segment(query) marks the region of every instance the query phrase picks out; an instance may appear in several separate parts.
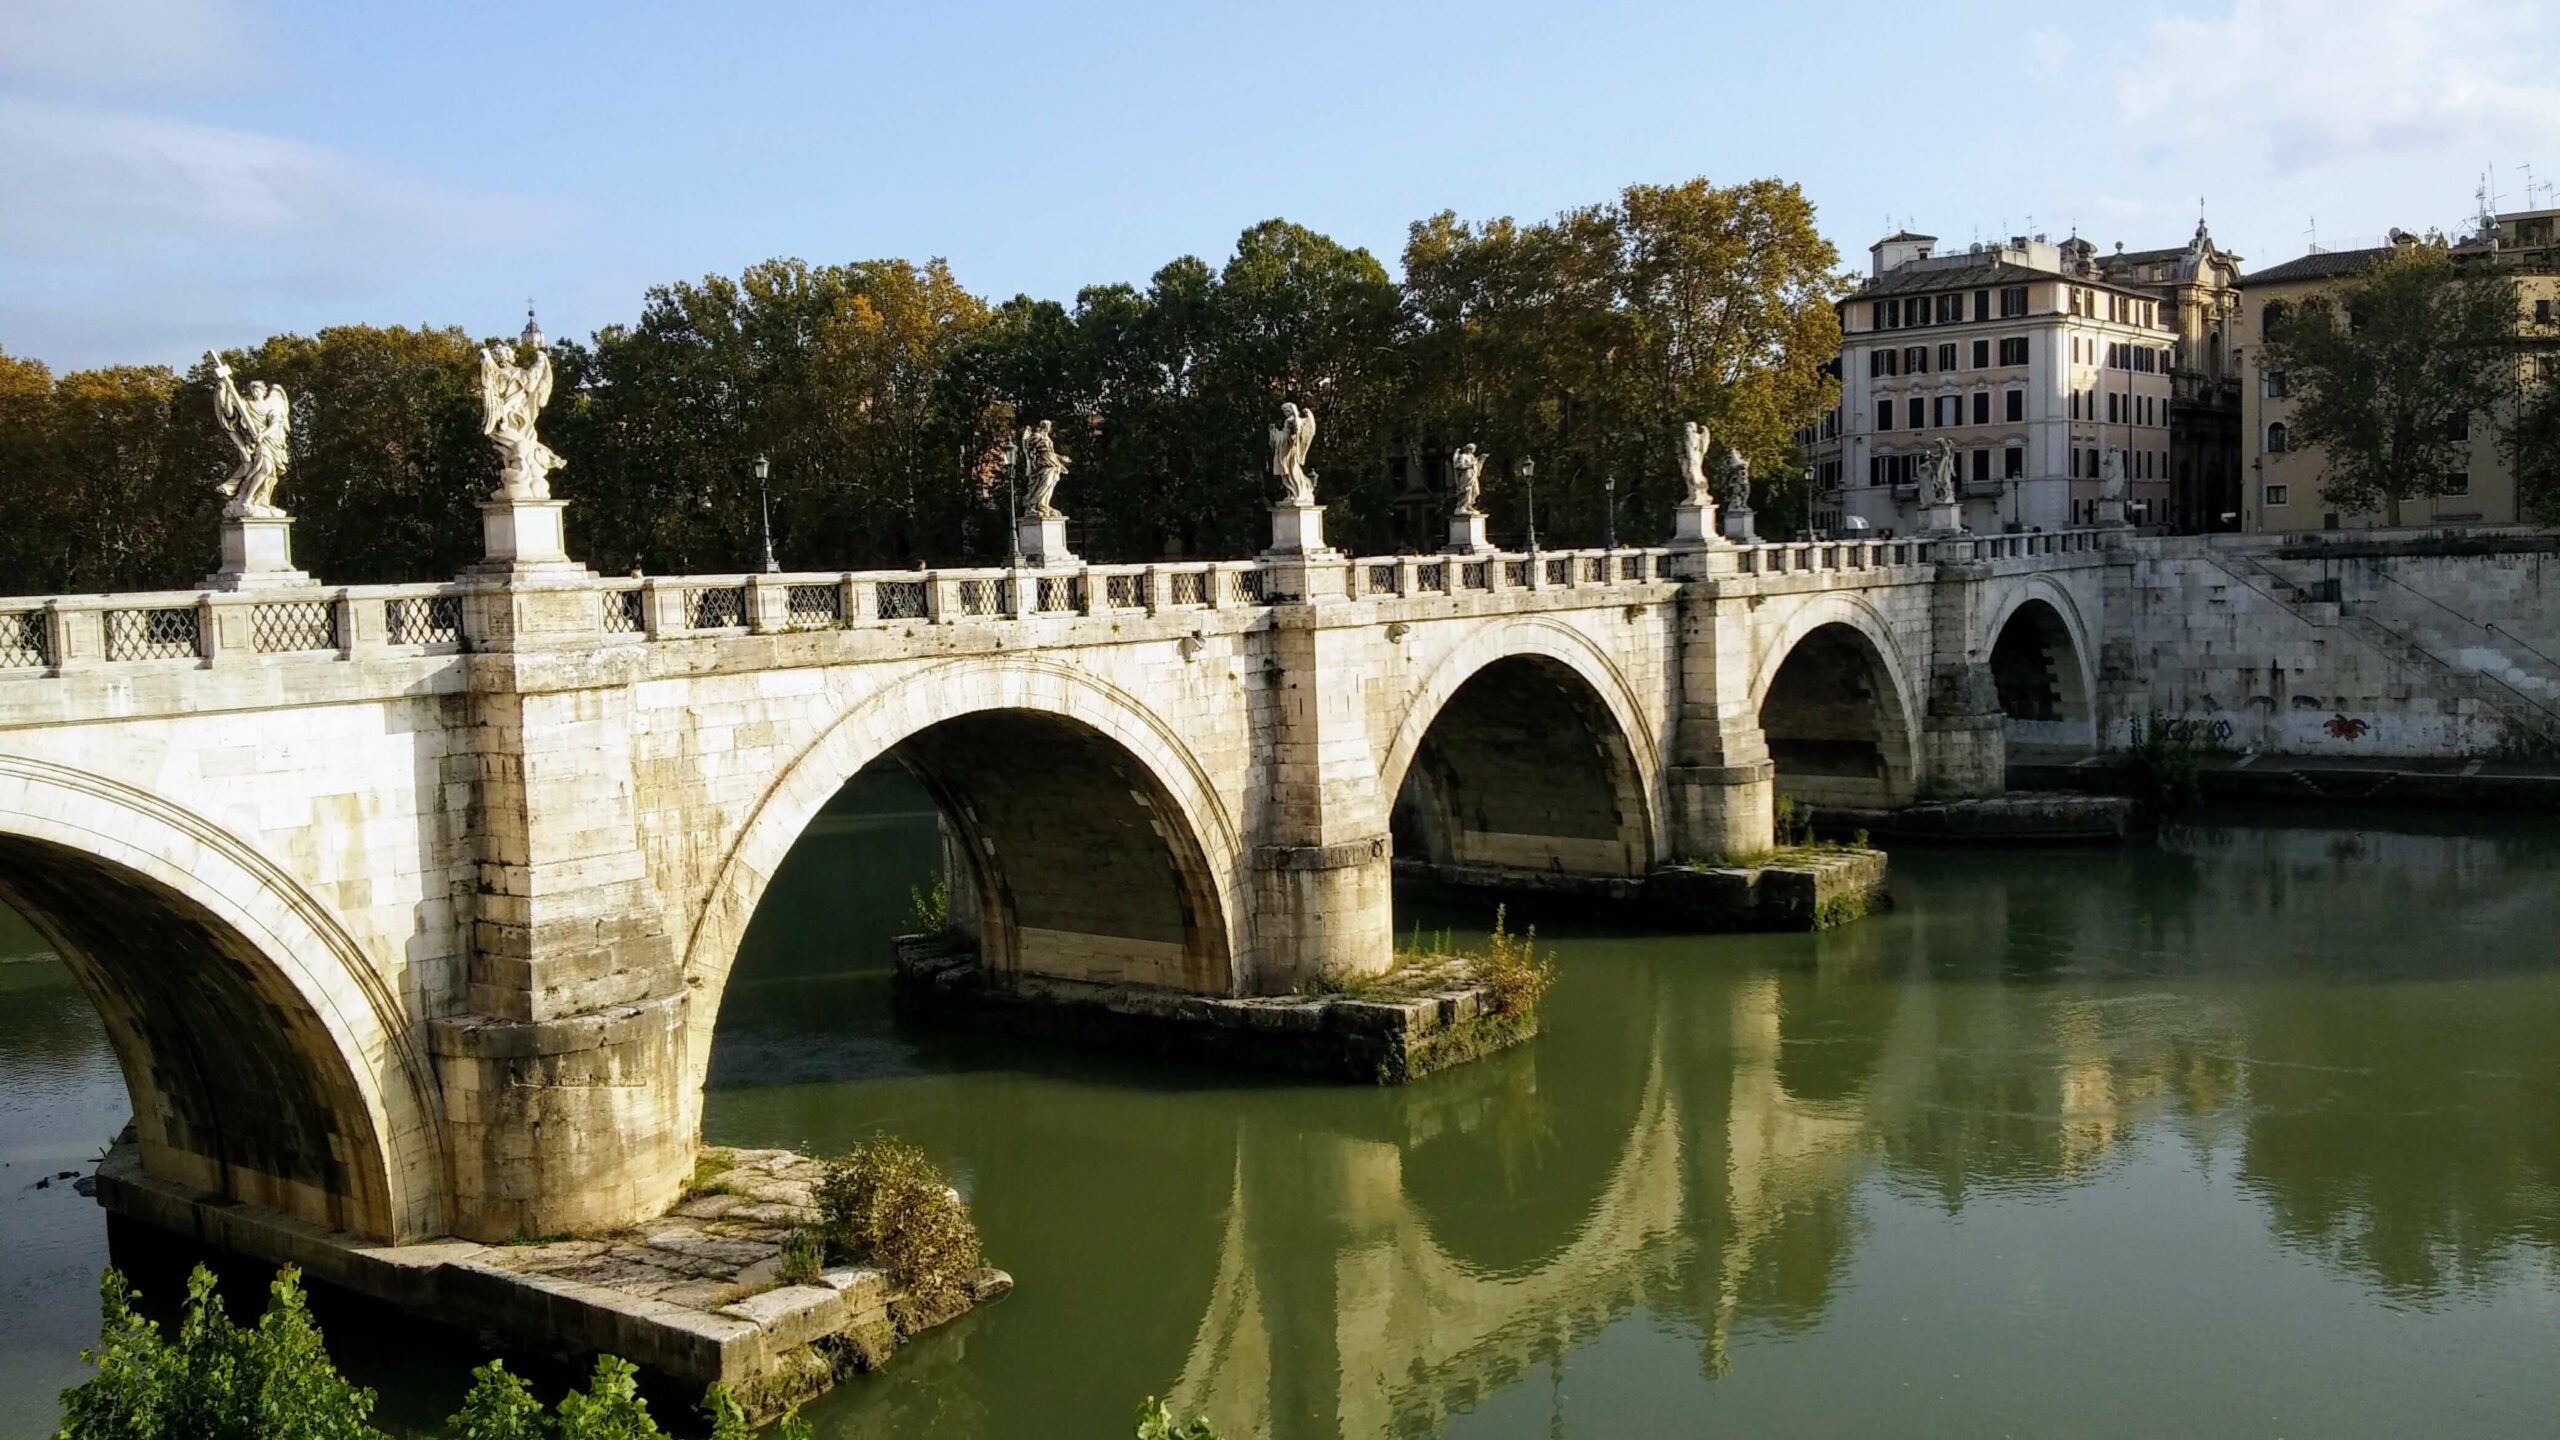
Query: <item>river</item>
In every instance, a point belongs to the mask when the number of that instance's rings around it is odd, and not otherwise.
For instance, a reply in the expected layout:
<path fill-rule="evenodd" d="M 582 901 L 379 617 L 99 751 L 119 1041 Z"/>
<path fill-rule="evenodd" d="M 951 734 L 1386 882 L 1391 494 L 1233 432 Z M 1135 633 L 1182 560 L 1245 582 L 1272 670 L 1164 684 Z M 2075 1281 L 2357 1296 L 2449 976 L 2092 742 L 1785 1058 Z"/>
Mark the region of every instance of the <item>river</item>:
<path fill-rule="evenodd" d="M 1127 1062 L 1082 1051 L 904 1031 L 888 1019 L 885 946 L 935 851 L 917 795 L 881 782 L 821 818 L 767 897 L 721 1017 L 705 1117 L 713 1141 L 836 1148 L 878 1129 L 915 1139 L 948 1166 L 1019 1289 L 812 1407 L 824 1436 L 1113 1437 L 1148 1393 L 1214 1417 L 1230 1437 L 1786 1435 L 2550 1435 L 2560 1389 L 2560 825 L 2227 815 L 2118 850 L 1911 849 L 1895 855 L 1894 911 L 1822 937 L 1675 937 L 1550 924 L 1559 969 L 1543 1036 L 1526 1048 L 1399 1090 L 1317 1086 Z M 37 1175 L 82 1167 L 126 1110 L 96 1019 L 56 964 L 0 966 L 0 1394 L 43 1396 L 78 1378 L 106 1239 L 94 1206 Z M 458 1399 L 467 1344 L 429 1351 L 332 1330 L 332 1340 L 402 1423 L 430 1424 Z M 0 1437 L 47 1433 L 41 1405 L 0 1410 Z M 1416 909 L 1407 923 L 1483 927 L 1489 915 Z"/>

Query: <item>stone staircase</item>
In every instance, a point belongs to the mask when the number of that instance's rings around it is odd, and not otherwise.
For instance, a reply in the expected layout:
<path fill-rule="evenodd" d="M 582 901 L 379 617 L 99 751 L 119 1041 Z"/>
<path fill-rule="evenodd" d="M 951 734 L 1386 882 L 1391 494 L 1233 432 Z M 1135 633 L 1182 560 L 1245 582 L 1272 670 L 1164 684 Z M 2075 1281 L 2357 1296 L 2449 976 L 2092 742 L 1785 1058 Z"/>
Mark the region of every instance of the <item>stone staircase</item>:
<path fill-rule="evenodd" d="M 2449 626 L 2475 633 L 2472 640 L 2439 647 L 2334 595 L 2317 593 L 2251 555 L 2237 551 L 2217 553 L 2214 561 L 2242 584 L 2285 606 L 2314 628 L 2339 630 L 2423 682 L 2440 698 L 2471 701 L 2503 720 L 2531 752 L 2560 754 L 2560 670 L 2499 641 L 2498 631 L 2429 600 L 2445 611 Z"/>

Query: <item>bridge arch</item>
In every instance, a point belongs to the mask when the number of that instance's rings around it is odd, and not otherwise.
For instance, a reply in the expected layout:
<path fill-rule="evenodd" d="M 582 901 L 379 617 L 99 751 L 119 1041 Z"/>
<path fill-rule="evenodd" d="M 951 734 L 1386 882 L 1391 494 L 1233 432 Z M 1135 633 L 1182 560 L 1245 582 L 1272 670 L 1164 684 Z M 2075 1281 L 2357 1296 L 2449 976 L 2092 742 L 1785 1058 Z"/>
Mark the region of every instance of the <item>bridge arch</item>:
<path fill-rule="evenodd" d="M 1378 769 L 1401 854 L 1409 858 L 1584 874 L 1637 875 L 1649 868 L 1662 847 L 1655 797 L 1660 769 L 1657 741 L 1642 705 L 1617 662 L 1583 631 L 1550 620 L 1523 619 L 1480 629 L 1437 662 L 1406 705 Z"/>
<path fill-rule="evenodd" d="M 2096 669 L 2088 627 L 2070 590 L 2048 574 L 2027 574 L 2004 586 L 1994 605 L 1983 642 L 2009 739 L 2027 743 L 2088 747 L 2095 745 Z"/>
<path fill-rule="evenodd" d="M 1234 819 L 1199 758 L 1171 725 L 1123 690 L 1074 667 L 1031 656 L 937 664 L 863 698 L 785 767 L 758 801 L 704 896 L 685 948 L 684 976 L 694 995 L 689 1021 L 689 1092 L 697 1105 L 723 994 L 749 921 L 787 854 L 835 792 L 866 767 L 888 756 L 909 769 L 932 795 L 952 837 L 945 854 L 967 869 L 955 877 L 955 908 L 972 895 L 989 964 L 1087 978 L 1124 978 L 1212 993 L 1236 993 L 1248 948 L 1237 926 L 1243 845 Z M 1100 902 L 1130 906 L 1145 934 L 1072 932 L 1073 910 Z"/>
<path fill-rule="evenodd" d="M 1779 793 L 1816 806 L 1878 806 L 1906 804 L 1916 795 L 1920 739 L 1918 695 L 1888 620 L 1869 600 L 1853 594 L 1830 591 L 1795 607 L 1765 644 L 1749 691 L 1776 769 Z"/>
<path fill-rule="evenodd" d="M 391 989 L 327 908 L 266 857 L 207 819 L 108 778 L 33 759 L 0 755 L 0 896 L 46 935 L 100 1013 L 127 1083 L 144 1170 L 152 1176 L 377 1240 L 407 1241 L 443 1234 L 446 1163 L 435 1075 Z"/>

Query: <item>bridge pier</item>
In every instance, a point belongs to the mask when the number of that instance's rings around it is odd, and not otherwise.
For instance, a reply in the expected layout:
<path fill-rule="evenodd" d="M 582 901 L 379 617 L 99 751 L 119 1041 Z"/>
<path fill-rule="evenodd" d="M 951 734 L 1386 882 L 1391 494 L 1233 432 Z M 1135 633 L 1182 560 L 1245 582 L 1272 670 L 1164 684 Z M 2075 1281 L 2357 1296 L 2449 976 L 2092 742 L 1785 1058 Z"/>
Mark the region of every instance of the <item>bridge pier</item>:
<path fill-rule="evenodd" d="M 1266 782 L 1255 787 L 1265 809 L 1249 831 L 1261 837 L 1250 855 L 1256 959 L 1249 988 L 1258 994 L 1284 994 L 1310 981 L 1350 979 L 1383 971 L 1392 963 L 1394 946 L 1392 867 L 1387 805 L 1366 722 L 1362 680 L 1370 671 L 1371 622 L 1342 601 L 1340 568 L 1301 564 L 1291 602 L 1273 606 L 1269 673 L 1274 691 L 1271 742 L 1262 761 Z M 1333 593 L 1324 593 L 1328 569 Z"/>
<path fill-rule="evenodd" d="M 1765 852 L 1773 844 L 1776 770 L 1760 723 L 1752 687 L 1755 658 L 1749 601 L 1715 595 L 1709 585 L 1684 585 L 1680 601 L 1679 696 L 1670 761 L 1664 778 L 1669 857 L 1675 863 Z M 1730 551 L 1699 549 L 1675 554 L 1680 578 L 1701 581 L 1732 574 L 1735 561 Z"/>
<path fill-rule="evenodd" d="M 660 1214 L 679 1197 L 695 1153 L 686 1054 L 689 995 L 638 840 L 631 691 L 638 655 L 604 648 L 593 577 L 510 575 L 474 596 L 468 701 L 476 869 L 461 1011 L 429 1024 L 451 1151 L 453 1231 L 471 1240 L 590 1231 Z"/>
<path fill-rule="evenodd" d="M 2006 736 L 1995 682 L 1988 658 L 1991 640 L 1983 634 L 1985 583 L 1992 573 L 1988 564 L 1973 562 L 1941 562 L 1929 592 L 1930 668 L 1922 727 L 1920 795 L 1935 800 L 1990 798 L 2005 792 Z"/>

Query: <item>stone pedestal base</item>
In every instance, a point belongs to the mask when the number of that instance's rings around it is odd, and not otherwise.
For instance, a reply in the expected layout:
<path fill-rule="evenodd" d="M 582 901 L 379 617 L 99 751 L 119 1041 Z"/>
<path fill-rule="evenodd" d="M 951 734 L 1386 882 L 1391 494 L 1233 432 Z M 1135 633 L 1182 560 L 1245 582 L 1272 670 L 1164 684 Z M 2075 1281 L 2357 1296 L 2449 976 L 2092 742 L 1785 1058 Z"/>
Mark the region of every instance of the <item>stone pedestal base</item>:
<path fill-rule="evenodd" d="M 1949 535 L 1966 533 L 1962 518 L 1961 505 L 1957 503 L 1941 504 L 1924 504 L 1920 509 L 1919 530 L 1923 535 Z"/>
<path fill-rule="evenodd" d="M 1382 972 L 1393 963 L 1394 941 L 1390 844 L 1385 835 L 1372 839 L 1324 845 L 1263 845 L 1252 853 L 1255 911 L 1263 944 L 1262 969 L 1251 988 L 1261 994 L 1288 994 L 1311 982 L 1350 980 Z"/>
<path fill-rule="evenodd" d="M 2120 497 L 2099 499 L 2096 509 L 2096 525 L 2106 528 L 2130 528 L 2124 500 Z"/>
<path fill-rule="evenodd" d="M 1753 513 L 1749 508 L 1739 505 L 1725 509 L 1723 519 L 1723 532 L 1726 539 L 1738 544 L 1756 543 Z"/>
<path fill-rule="evenodd" d="M 1449 519 L 1446 552 L 1454 554 L 1478 554 L 1493 550 L 1486 533 L 1487 517 L 1480 513 L 1453 514 Z"/>
<path fill-rule="evenodd" d="M 1016 537 L 1024 564 L 1035 567 L 1041 567 L 1076 564 L 1078 558 L 1068 548 L 1065 531 L 1066 517 L 1059 515 L 1026 515 L 1017 522 Z"/>
<path fill-rule="evenodd" d="M 484 529 L 484 558 L 486 565 L 512 568 L 570 563 L 565 550 L 564 513 L 567 501 L 499 498 L 481 503 Z"/>
<path fill-rule="evenodd" d="M 1324 507 L 1315 505 L 1300 506 L 1283 502 L 1273 507 L 1271 552 L 1277 554 L 1317 553 L 1327 551 L 1323 530 Z"/>
<path fill-rule="evenodd" d="M 224 516 L 220 526 L 220 568 L 202 582 L 207 589 L 230 591 L 307 586 L 316 583 L 309 574 L 293 567 L 290 551 L 291 518 L 284 516 Z"/>
<path fill-rule="evenodd" d="M 1719 539 L 1716 528 L 1716 507 L 1711 504 L 1700 505 L 1683 503 L 1674 508 L 1675 528 L 1671 543 L 1674 548 L 1709 546 Z"/>

